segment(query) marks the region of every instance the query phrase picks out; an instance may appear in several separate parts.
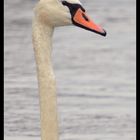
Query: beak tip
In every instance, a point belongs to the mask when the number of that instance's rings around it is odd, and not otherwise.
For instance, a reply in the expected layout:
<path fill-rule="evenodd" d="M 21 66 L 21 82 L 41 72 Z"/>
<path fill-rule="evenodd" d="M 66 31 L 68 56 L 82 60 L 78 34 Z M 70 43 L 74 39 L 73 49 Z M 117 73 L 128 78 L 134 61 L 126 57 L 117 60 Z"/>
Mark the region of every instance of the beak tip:
<path fill-rule="evenodd" d="M 107 33 L 103 28 L 103 33 L 101 34 L 105 37 L 107 34 Z"/>

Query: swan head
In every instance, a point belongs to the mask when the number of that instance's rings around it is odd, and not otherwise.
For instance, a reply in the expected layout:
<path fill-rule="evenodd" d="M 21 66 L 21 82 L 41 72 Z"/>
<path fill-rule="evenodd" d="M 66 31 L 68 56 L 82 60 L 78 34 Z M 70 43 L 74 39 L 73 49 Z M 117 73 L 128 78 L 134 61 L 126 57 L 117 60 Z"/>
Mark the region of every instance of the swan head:
<path fill-rule="evenodd" d="M 106 36 L 106 31 L 98 25 L 92 20 L 90 18 L 87 14 L 85 9 L 83 7 L 80 1 L 78 0 L 40 0 L 37 4 L 35 8 L 35 14 L 39 21 L 43 23 L 44 24 L 49 25 L 54 27 L 70 25 L 75 25 L 77 26 L 93 32 L 97 33 L 101 35 Z"/>

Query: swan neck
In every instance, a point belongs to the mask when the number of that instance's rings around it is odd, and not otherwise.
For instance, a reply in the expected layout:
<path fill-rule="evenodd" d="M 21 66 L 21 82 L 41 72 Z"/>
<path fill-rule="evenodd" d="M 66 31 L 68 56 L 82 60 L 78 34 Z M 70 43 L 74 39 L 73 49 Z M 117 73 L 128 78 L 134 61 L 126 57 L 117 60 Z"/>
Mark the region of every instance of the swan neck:
<path fill-rule="evenodd" d="M 52 41 L 52 37 L 54 28 L 48 25 L 46 25 L 37 20 L 36 19 L 33 23 L 33 44 L 35 55 L 36 62 L 37 68 L 38 81 L 39 89 L 40 104 L 41 124 L 41 140 L 58 140 L 58 129 L 57 112 L 57 108 L 56 89 L 55 76 L 54 76 L 52 64 L 51 59 Z"/>
<path fill-rule="evenodd" d="M 52 43 L 52 38 L 54 30 L 54 27 L 50 25 L 46 24 L 45 23 L 40 21 L 40 20 L 37 19 L 39 18 L 35 18 L 33 22 L 33 28 L 32 26 L 33 30 L 33 34 L 32 32 L 33 38 L 33 44 L 35 41 L 34 47 L 41 46 L 45 47 L 43 46 L 45 45 L 50 49 L 52 48 L 52 44 L 51 41 Z"/>

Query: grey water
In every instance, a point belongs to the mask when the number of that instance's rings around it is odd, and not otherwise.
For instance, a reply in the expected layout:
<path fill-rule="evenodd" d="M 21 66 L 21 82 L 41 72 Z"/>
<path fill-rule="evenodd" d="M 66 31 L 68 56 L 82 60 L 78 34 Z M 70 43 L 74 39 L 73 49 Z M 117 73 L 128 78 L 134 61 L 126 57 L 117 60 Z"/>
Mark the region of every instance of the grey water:
<path fill-rule="evenodd" d="M 59 120 L 59 131 L 61 140 L 135 140 L 136 126 L 136 81 L 135 83 L 136 75 L 136 47 L 135 10 L 136 0 L 80 0 L 92 19 L 103 26 L 107 32 L 107 37 L 103 37 L 96 34 L 74 26 L 64 27 L 60 27 L 56 29 L 53 38 L 53 52 L 52 57 L 53 65 L 56 77 L 57 85 L 58 112 Z M 33 12 L 33 8 L 38 0 L 4 0 L 4 32 L 5 30 L 4 39 L 4 90 L 4 133 L 5 137 L 20 137 L 21 139 L 25 136 L 32 138 L 40 138 L 40 121 L 38 88 L 36 74 L 36 67 L 32 45 L 31 31 Z"/>

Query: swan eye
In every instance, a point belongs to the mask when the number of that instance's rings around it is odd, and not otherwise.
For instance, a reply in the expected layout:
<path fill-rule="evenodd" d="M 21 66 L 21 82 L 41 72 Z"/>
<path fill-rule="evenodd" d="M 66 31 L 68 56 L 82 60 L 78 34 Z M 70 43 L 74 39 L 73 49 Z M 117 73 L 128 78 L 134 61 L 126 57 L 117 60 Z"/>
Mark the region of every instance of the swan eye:
<path fill-rule="evenodd" d="M 70 3 L 66 1 L 62 1 L 62 3 L 63 5 L 68 7 L 70 10 L 71 11 L 75 11 L 80 8 L 84 13 L 85 11 L 85 9 L 79 4 L 74 3 Z"/>
<path fill-rule="evenodd" d="M 68 7 L 72 17 L 74 17 L 75 14 L 79 8 L 84 12 L 85 12 L 85 10 L 80 4 L 74 3 L 70 3 L 66 1 L 62 1 L 62 3 L 63 5 Z M 83 15 L 83 19 L 84 17 L 87 21 L 89 19 Z"/>
<path fill-rule="evenodd" d="M 62 3 L 65 7 L 67 4 L 67 2 L 66 1 L 62 1 Z"/>

